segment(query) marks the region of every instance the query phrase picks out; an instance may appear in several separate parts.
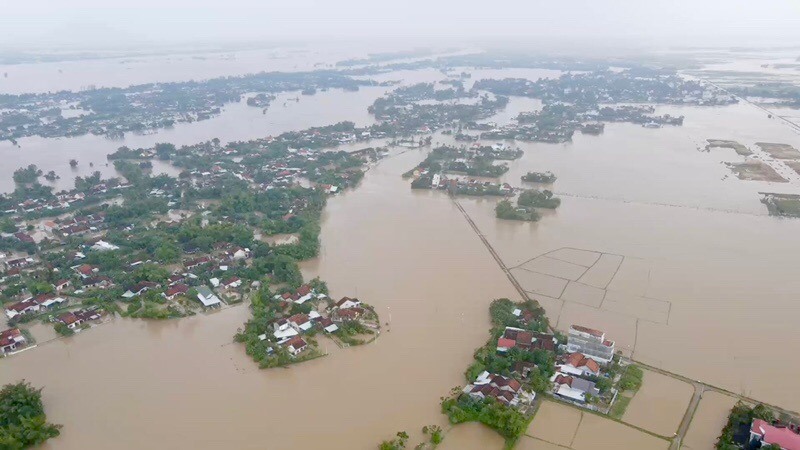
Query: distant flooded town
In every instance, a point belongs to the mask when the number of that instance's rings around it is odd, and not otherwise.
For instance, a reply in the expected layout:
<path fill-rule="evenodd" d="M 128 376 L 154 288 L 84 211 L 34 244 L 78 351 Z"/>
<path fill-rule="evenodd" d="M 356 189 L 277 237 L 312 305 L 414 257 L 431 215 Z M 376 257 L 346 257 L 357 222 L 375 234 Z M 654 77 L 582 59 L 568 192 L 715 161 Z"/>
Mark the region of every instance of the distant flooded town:
<path fill-rule="evenodd" d="M 272 448 L 475 448 L 800 449 L 800 396 L 773 383 L 800 366 L 771 364 L 787 353 L 772 344 L 798 337 L 792 319 L 778 309 L 754 320 L 753 308 L 772 302 L 787 308 L 798 285 L 793 272 L 766 257 L 799 250 L 793 237 L 800 229 L 800 126 L 784 108 L 797 108 L 783 92 L 703 77 L 696 68 L 707 63 L 702 54 L 687 53 L 686 67 L 627 59 L 544 57 L 497 51 L 420 51 L 363 55 L 314 69 L 57 91 L 0 95 L 0 146 L 13 188 L 0 195 L 1 297 L 5 318 L 0 335 L 2 398 L 24 394 L 38 401 L 35 433 L 17 433 L 14 449 L 42 444 L 66 448 L 147 448 L 147 437 L 123 438 L 123 434 L 148 426 L 164 448 L 250 447 L 257 440 Z M 246 417 L 220 423 L 222 439 L 203 429 L 191 438 L 173 436 L 169 417 L 181 417 L 179 429 L 210 405 L 226 413 L 240 409 Z M 106 421 L 87 399 L 95 392 L 119 391 L 107 414 L 135 403 L 143 412 L 121 418 L 109 433 L 91 431 Z M 46 161 L 32 159 L 41 146 L 62 145 L 71 150 Z M 310 104 L 323 113 L 294 115 L 287 125 L 273 121 Z M 103 154 L 83 152 L 80 143 L 99 138 Z M 223 133 L 247 122 L 253 136 Z M 172 394 L 193 398 L 181 406 L 167 400 Z M 357 118 L 346 104 L 361 95 Z M 125 373 L 132 385 L 116 386 Z M 148 359 L 159 365 L 142 373 Z M 209 139 L 207 126 L 221 133 Z"/>

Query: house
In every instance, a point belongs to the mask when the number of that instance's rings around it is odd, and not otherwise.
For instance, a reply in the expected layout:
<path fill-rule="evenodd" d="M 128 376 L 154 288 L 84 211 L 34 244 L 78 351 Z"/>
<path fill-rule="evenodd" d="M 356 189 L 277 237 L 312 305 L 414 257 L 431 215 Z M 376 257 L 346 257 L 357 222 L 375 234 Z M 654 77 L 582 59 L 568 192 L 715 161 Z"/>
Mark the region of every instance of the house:
<path fill-rule="evenodd" d="M 38 312 L 40 309 L 40 305 L 31 298 L 25 300 L 8 305 L 5 309 L 6 316 L 10 319 L 20 315 Z"/>
<path fill-rule="evenodd" d="M 71 286 L 71 281 L 67 279 L 63 279 L 58 281 L 53 285 L 56 290 L 60 292 L 67 288 Z"/>
<path fill-rule="evenodd" d="M 84 287 L 90 288 L 105 289 L 114 285 L 113 281 L 109 277 L 105 276 L 99 276 L 97 277 L 92 277 L 83 279 L 82 283 Z"/>
<path fill-rule="evenodd" d="M 84 279 L 94 276 L 99 270 L 99 269 L 95 267 L 88 264 L 82 264 L 75 268 L 76 272 Z"/>
<path fill-rule="evenodd" d="M 274 331 L 273 336 L 281 343 L 299 334 L 299 332 L 289 324 L 288 320 L 284 318 L 278 320 L 273 323 L 273 327 Z"/>
<path fill-rule="evenodd" d="M 333 333 L 337 331 L 338 331 L 338 326 L 329 318 L 322 318 L 319 322 L 320 326 L 325 332 L 329 333 Z"/>
<path fill-rule="evenodd" d="M 601 364 L 607 364 L 613 359 L 615 348 L 615 341 L 607 340 L 604 332 L 597 330 L 577 325 L 572 325 L 568 332 L 567 352 L 572 353 L 579 352 L 596 361 Z"/>
<path fill-rule="evenodd" d="M 585 356 L 584 354 L 577 352 L 566 355 L 564 363 L 558 368 L 561 372 L 572 375 L 585 376 L 598 376 L 600 373 L 600 365 L 594 360 Z"/>
<path fill-rule="evenodd" d="M 308 315 L 304 314 L 295 314 L 287 319 L 290 326 L 299 332 L 308 331 L 313 325 Z"/>
<path fill-rule="evenodd" d="M 348 321 L 357 320 L 365 311 L 364 309 L 357 307 L 341 309 L 334 312 L 333 319 L 337 321 Z"/>
<path fill-rule="evenodd" d="M 599 390 L 595 387 L 595 383 L 581 378 L 560 373 L 555 373 L 551 379 L 554 386 L 554 394 L 566 399 L 576 401 L 582 403 L 586 401 L 586 395 L 591 395 L 595 396 L 599 395 Z"/>
<path fill-rule="evenodd" d="M 231 255 L 232 259 L 244 259 L 248 257 L 251 251 L 247 248 L 236 248 L 232 253 Z"/>
<path fill-rule="evenodd" d="M 235 276 L 225 280 L 221 283 L 223 287 L 230 289 L 233 288 L 237 288 L 241 286 L 242 282 L 240 278 Z"/>
<path fill-rule="evenodd" d="M 334 307 L 340 309 L 345 309 L 358 307 L 362 304 L 358 299 L 346 297 L 343 297 L 342 299 L 335 303 Z"/>
<path fill-rule="evenodd" d="M 22 268 L 27 266 L 33 264 L 34 260 L 31 258 L 19 258 L 17 259 L 9 260 L 5 263 L 8 269 Z"/>
<path fill-rule="evenodd" d="M 29 234 L 22 232 L 18 232 L 13 235 L 18 239 L 18 240 L 24 243 L 35 243 L 34 239 Z"/>
<path fill-rule="evenodd" d="M 296 298 L 294 300 L 295 303 L 300 304 L 304 303 L 306 301 L 311 300 L 314 296 L 314 292 L 312 288 L 308 285 L 304 284 L 298 288 L 295 294 Z"/>
<path fill-rule="evenodd" d="M 46 232 L 51 232 L 51 234 L 54 230 L 58 228 L 58 225 L 53 221 L 48 220 L 39 224 L 39 229 Z"/>
<path fill-rule="evenodd" d="M 212 261 L 207 257 L 200 257 L 202 258 L 193 259 L 188 261 L 184 263 L 186 270 L 191 270 L 195 268 L 208 263 Z"/>
<path fill-rule="evenodd" d="M 12 328 L 0 332 L 0 353 L 5 354 L 12 352 L 26 345 L 27 342 L 24 336 L 18 328 Z"/>
<path fill-rule="evenodd" d="M 109 251 L 118 250 L 120 247 L 107 242 L 102 240 L 99 240 L 91 246 L 91 249 L 97 251 L 103 252 L 104 251 Z"/>
<path fill-rule="evenodd" d="M 296 356 L 303 351 L 309 346 L 304 339 L 299 336 L 295 336 L 284 343 L 284 345 L 292 356 Z"/>
<path fill-rule="evenodd" d="M 783 450 L 800 450 L 800 435 L 797 426 L 792 425 L 788 427 L 772 425 L 761 419 L 755 419 L 752 423 L 750 429 L 750 437 L 749 442 L 751 445 L 760 443 L 760 446 L 773 445 L 777 445 Z"/>
<path fill-rule="evenodd" d="M 122 297 L 128 299 L 142 294 L 150 289 L 155 288 L 159 285 L 154 282 L 142 281 L 133 286 L 129 287 L 123 295 L 122 293 Z"/>
<path fill-rule="evenodd" d="M 550 351 L 554 351 L 556 342 L 553 335 L 542 333 L 534 332 L 514 327 L 506 327 L 502 336 L 498 339 L 497 352 L 504 353 L 513 348 L 518 348 L 523 350 L 530 351 L 537 349 L 542 349 Z"/>
<path fill-rule="evenodd" d="M 79 327 L 83 323 L 82 319 L 72 312 L 68 312 L 58 316 L 57 319 L 60 322 L 64 324 L 70 329 L 74 329 Z"/>
<path fill-rule="evenodd" d="M 169 300 L 174 300 L 177 296 L 186 294 L 189 290 L 189 286 L 181 283 L 177 283 L 169 287 L 163 295 Z"/>
<path fill-rule="evenodd" d="M 522 403 L 529 404 L 533 399 L 535 394 L 526 392 L 522 390 L 521 383 L 515 379 L 496 374 L 491 374 L 487 371 L 483 371 L 476 379 L 473 383 L 466 386 L 462 391 L 471 397 L 480 400 L 491 398 L 510 406 L 516 406 Z"/>
<path fill-rule="evenodd" d="M 33 298 L 33 301 L 40 305 L 41 309 L 50 309 L 54 307 L 59 306 L 68 302 L 68 300 L 62 297 L 51 294 L 41 294 Z"/>
<path fill-rule="evenodd" d="M 196 288 L 197 292 L 197 298 L 205 307 L 210 308 L 221 307 L 221 300 L 215 295 L 211 289 L 206 286 L 200 286 Z"/>

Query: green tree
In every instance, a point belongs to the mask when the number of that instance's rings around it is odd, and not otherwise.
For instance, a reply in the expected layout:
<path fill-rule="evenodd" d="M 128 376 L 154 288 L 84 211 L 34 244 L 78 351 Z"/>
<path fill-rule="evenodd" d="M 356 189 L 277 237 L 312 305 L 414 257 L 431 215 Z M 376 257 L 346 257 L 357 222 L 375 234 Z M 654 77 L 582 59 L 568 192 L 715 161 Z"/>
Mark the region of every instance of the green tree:
<path fill-rule="evenodd" d="M 35 389 L 26 382 L 22 381 L 15 384 L 7 384 L 0 392 L 0 449 L 22 449 L 41 444 L 48 439 L 59 435 L 61 426 L 47 423 L 41 396 L 41 389 Z"/>

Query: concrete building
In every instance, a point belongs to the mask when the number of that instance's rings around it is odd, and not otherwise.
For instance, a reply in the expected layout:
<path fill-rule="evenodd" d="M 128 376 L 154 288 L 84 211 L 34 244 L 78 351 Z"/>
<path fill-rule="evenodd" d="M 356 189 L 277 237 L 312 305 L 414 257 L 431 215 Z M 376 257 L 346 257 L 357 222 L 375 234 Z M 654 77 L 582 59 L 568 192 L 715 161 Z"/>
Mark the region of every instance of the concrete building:
<path fill-rule="evenodd" d="M 597 330 L 577 325 L 572 325 L 569 330 L 568 335 L 567 352 L 572 353 L 578 352 L 602 364 L 607 364 L 612 360 L 615 349 L 615 341 L 607 340 L 604 332 Z"/>

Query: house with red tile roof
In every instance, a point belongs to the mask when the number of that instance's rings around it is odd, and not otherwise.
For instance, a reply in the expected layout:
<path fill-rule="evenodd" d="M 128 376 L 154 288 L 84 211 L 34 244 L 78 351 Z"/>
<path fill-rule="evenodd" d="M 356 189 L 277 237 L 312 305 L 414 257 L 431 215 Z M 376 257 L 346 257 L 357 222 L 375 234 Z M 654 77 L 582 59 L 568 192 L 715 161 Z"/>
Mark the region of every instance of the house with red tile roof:
<path fill-rule="evenodd" d="M 332 319 L 339 322 L 356 320 L 365 313 L 365 309 L 358 307 L 352 307 L 354 308 L 339 309 L 335 311 L 332 316 Z"/>
<path fill-rule="evenodd" d="M 514 327 L 506 327 L 503 336 L 499 339 L 504 342 L 498 342 L 497 351 L 502 353 L 506 352 L 512 348 L 518 348 L 523 350 L 530 351 L 537 349 L 542 349 L 550 351 L 555 351 L 555 340 L 553 335 L 535 332 Z"/>
<path fill-rule="evenodd" d="M 65 325 L 70 329 L 74 329 L 80 327 L 83 321 L 77 315 L 72 312 L 67 312 L 58 316 L 57 320 Z"/>
<path fill-rule="evenodd" d="M 24 336 L 18 328 L 12 328 L 0 332 L 0 353 L 5 354 L 15 351 L 27 345 L 27 342 Z"/>
<path fill-rule="evenodd" d="M 180 295 L 185 295 L 189 290 L 189 286 L 181 283 L 178 283 L 171 286 L 163 293 L 164 297 L 169 300 L 173 300 Z"/>
<path fill-rule="evenodd" d="M 299 332 L 308 331 L 313 325 L 308 315 L 304 314 L 296 314 L 286 319 L 290 326 Z"/>
<path fill-rule="evenodd" d="M 529 404 L 533 401 L 535 394 L 524 391 L 520 382 L 512 378 L 484 371 L 476 379 L 473 383 L 466 386 L 462 391 L 471 397 L 480 400 L 488 398 L 492 398 L 504 404 L 511 406 L 517 406 L 521 404 Z"/>
<path fill-rule="evenodd" d="M 798 434 L 798 430 L 796 426 L 790 427 L 772 425 L 761 419 L 755 419 L 752 424 L 750 430 L 750 443 L 755 444 L 760 443 L 761 446 L 772 445 L 777 445 L 783 450 L 800 450 L 800 434 Z"/>
<path fill-rule="evenodd" d="M 8 318 L 12 319 L 17 316 L 25 314 L 34 313 L 39 311 L 41 307 L 35 300 L 31 298 L 22 301 L 11 304 L 5 307 L 5 313 Z"/>
<path fill-rule="evenodd" d="M 295 336 L 284 343 L 284 345 L 289 352 L 294 356 L 296 356 L 307 348 L 308 346 L 307 342 L 303 338 L 299 336 Z"/>
<path fill-rule="evenodd" d="M 361 302 L 355 298 L 343 297 L 342 299 L 335 303 L 334 307 L 340 309 L 344 309 L 353 308 L 361 306 Z"/>
<path fill-rule="evenodd" d="M 558 368 L 561 372 L 573 375 L 584 376 L 598 376 L 600 373 L 600 365 L 594 360 L 585 356 L 584 354 L 577 352 L 566 355 L 563 364 Z"/>

